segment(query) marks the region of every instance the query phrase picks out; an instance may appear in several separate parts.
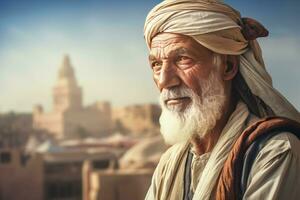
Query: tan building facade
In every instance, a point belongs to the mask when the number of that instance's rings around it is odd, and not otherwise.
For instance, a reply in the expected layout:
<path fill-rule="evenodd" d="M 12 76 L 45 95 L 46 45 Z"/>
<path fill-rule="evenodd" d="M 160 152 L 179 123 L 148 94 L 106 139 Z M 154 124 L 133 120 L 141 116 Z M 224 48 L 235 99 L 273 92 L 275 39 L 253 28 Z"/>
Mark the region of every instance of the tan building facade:
<path fill-rule="evenodd" d="M 121 131 L 129 132 L 133 134 L 134 135 L 138 135 L 151 132 L 152 133 L 158 133 L 159 129 L 159 117 L 161 113 L 161 109 L 160 109 L 159 105 L 153 104 L 145 104 L 141 105 L 135 105 L 118 108 L 113 109 L 113 118 L 116 129 L 118 129 Z"/>
<path fill-rule="evenodd" d="M 40 105 L 35 106 L 33 112 L 33 129 L 39 129 L 46 130 L 52 134 L 58 139 L 72 138 L 76 137 L 95 136 L 97 137 L 106 135 L 110 133 L 112 129 L 111 107 L 109 102 L 96 102 L 95 104 L 85 107 L 83 105 L 82 88 L 78 86 L 74 70 L 71 64 L 69 57 L 65 55 L 61 68 L 59 69 L 58 78 L 53 90 L 53 109 L 50 113 L 45 113 L 42 106 Z"/>
<path fill-rule="evenodd" d="M 90 170 L 90 171 L 86 168 L 82 170 L 86 179 L 83 183 L 84 187 L 83 200 L 143 200 L 151 183 L 151 179 L 153 174 L 154 169 L 141 169 L 132 171 L 124 170 L 107 171 L 95 170 Z"/>
<path fill-rule="evenodd" d="M 44 199 L 43 186 L 44 188 L 44 165 L 43 161 L 42 156 L 38 155 L 32 156 L 34 157 L 29 157 L 21 151 L 17 149 L 11 149 L 0 149 L 0 200 L 39 200 Z"/>
<path fill-rule="evenodd" d="M 5 149 L 0 149 L 0 200 L 78 200 L 82 200 L 82 189 L 83 185 L 82 172 L 82 166 L 85 161 L 91 164 L 93 169 L 105 171 L 106 170 L 114 170 L 117 165 L 117 158 L 112 149 L 105 149 L 92 152 L 83 151 L 55 152 L 36 153 L 32 154 L 26 154 L 22 149 L 3 148 Z"/>

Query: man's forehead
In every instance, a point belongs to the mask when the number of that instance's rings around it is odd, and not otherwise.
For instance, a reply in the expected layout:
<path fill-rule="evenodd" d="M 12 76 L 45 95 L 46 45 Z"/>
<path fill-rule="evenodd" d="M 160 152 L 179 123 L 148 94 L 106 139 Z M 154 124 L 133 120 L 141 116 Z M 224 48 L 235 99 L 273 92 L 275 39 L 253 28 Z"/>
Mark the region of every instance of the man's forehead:
<path fill-rule="evenodd" d="M 160 49 L 164 49 L 167 50 L 167 49 L 172 52 L 176 49 L 176 52 L 181 53 L 177 50 L 183 51 L 184 49 L 184 53 L 191 52 L 189 53 L 195 52 L 207 54 L 206 50 L 210 52 L 211 51 L 206 48 L 197 42 L 191 37 L 180 34 L 170 33 L 160 33 L 153 38 L 151 44 L 150 55 L 154 56 L 157 52 L 158 50 L 160 53 Z"/>
<path fill-rule="evenodd" d="M 179 55 L 183 54 L 192 53 L 189 50 L 189 49 L 179 46 L 177 49 L 175 45 L 174 48 L 170 48 L 169 50 L 165 51 L 159 51 L 161 50 L 156 51 L 157 49 L 155 48 L 151 49 L 150 53 L 149 54 L 149 60 L 156 60 L 157 55 L 159 57 L 161 52 L 165 56 L 167 56 L 171 54 L 174 55 Z"/>
<path fill-rule="evenodd" d="M 151 47 L 163 47 L 168 46 L 168 45 L 177 43 L 186 42 L 190 40 L 191 38 L 187 36 L 179 34 L 171 33 L 160 33 L 153 38 L 151 42 Z"/>

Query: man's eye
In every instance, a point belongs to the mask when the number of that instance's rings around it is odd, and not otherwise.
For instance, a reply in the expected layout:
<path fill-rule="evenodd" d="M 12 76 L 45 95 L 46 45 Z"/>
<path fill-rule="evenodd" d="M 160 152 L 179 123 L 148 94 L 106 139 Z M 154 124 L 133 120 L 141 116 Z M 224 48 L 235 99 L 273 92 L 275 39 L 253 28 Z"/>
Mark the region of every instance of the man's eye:
<path fill-rule="evenodd" d="M 158 62 L 153 62 L 152 65 L 152 67 L 155 67 L 160 66 L 160 63 Z"/>
<path fill-rule="evenodd" d="M 188 57 L 184 56 L 180 56 L 179 59 L 179 61 L 185 61 L 189 59 Z"/>
<path fill-rule="evenodd" d="M 177 63 L 182 64 L 187 64 L 192 62 L 193 60 L 190 58 L 186 56 L 181 56 L 177 59 Z"/>
<path fill-rule="evenodd" d="M 161 67 L 161 63 L 159 62 L 154 62 L 150 64 L 152 65 L 151 66 L 154 72 L 158 72 L 159 71 Z"/>

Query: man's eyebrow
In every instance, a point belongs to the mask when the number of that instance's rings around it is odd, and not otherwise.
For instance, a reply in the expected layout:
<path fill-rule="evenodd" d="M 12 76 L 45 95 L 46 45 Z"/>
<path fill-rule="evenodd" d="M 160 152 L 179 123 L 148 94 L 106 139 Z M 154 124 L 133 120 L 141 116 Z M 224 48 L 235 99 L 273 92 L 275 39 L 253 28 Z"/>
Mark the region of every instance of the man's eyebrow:
<path fill-rule="evenodd" d="M 153 61 L 157 59 L 156 58 L 153 54 L 150 54 L 148 57 L 149 61 Z"/>
<path fill-rule="evenodd" d="M 168 53 L 170 55 L 176 55 L 185 54 L 189 53 L 189 50 L 183 47 L 179 47 L 179 48 L 173 50 Z M 148 57 L 149 61 L 152 61 L 157 60 L 156 56 L 150 53 Z"/>
<path fill-rule="evenodd" d="M 179 47 L 181 48 L 178 48 L 170 52 L 170 54 L 175 54 L 180 55 L 181 54 L 185 54 L 189 53 L 189 50 L 183 47 Z"/>

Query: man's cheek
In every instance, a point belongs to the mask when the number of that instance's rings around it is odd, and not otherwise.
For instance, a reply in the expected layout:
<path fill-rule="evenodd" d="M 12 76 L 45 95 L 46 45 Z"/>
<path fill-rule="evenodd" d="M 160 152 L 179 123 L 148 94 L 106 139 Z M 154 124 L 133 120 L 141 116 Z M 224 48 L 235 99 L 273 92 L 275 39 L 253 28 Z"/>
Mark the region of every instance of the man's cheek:
<path fill-rule="evenodd" d="M 199 77 L 196 75 L 192 73 L 194 72 L 189 72 L 191 73 L 186 73 L 185 76 L 182 76 L 182 79 L 187 87 L 193 90 L 196 94 L 200 95 L 201 87 L 199 83 Z"/>

